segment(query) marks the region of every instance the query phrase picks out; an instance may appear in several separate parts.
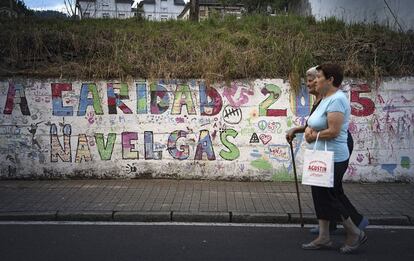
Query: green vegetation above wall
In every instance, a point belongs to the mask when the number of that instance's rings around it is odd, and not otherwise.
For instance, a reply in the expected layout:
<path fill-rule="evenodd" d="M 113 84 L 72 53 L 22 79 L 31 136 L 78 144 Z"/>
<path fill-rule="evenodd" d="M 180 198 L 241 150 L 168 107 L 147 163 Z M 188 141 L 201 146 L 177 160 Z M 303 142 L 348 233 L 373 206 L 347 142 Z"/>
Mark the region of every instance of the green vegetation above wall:
<path fill-rule="evenodd" d="M 56 77 L 90 79 L 129 78 L 201 78 L 209 80 L 219 80 L 267 78 L 275 78 L 279 77 L 296 81 L 302 76 L 308 67 L 328 61 L 338 62 L 343 65 L 347 76 L 372 79 L 387 76 L 399 76 L 414 75 L 414 34 L 399 33 L 377 25 L 347 25 L 334 19 L 318 22 L 311 18 L 292 16 L 247 16 L 240 19 L 228 17 L 224 20 L 212 19 L 199 23 L 183 21 L 155 22 L 132 20 L 42 20 L 31 17 L 5 20 L 0 21 L 0 77 L 20 76 L 41 78 Z"/>

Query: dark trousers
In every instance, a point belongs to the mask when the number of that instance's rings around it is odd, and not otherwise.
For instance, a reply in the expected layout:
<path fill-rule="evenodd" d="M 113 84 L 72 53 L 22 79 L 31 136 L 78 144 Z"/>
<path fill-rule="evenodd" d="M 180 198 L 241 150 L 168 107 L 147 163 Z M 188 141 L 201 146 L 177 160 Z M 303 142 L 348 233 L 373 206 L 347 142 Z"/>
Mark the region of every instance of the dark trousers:
<path fill-rule="evenodd" d="M 347 219 L 350 215 L 346 207 L 346 202 L 349 202 L 349 200 L 342 200 L 346 198 L 343 192 L 342 185 L 342 180 L 343 176 L 346 171 L 348 164 L 348 160 L 343 162 L 334 162 L 334 187 L 330 188 L 313 186 L 311 188 L 314 205 L 317 219 L 328 220 L 339 220 L 342 218 Z"/>
<path fill-rule="evenodd" d="M 348 166 L 349 160 L 341 162 L 334 162 L 334 188 L 329 188 L 312 186 L 311 188 L 314 205 L 317 219 L 328 220 L 332 221 L 332 223 L 336 223 L 333 221 L 340 221 L 349 217 L 351 217 L 352 221 L 358 226 L 362 219 L 362 217 L 357 211 L 345 194 L 343 189 L 342 182 L 343 176 L 346 171 Z"/>

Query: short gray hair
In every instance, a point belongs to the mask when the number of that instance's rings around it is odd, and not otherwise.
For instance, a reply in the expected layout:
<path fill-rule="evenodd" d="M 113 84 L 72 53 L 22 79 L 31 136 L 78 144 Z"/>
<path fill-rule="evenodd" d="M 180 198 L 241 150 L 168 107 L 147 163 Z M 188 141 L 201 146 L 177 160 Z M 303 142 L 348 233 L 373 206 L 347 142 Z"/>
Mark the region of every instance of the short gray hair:
<path fill-rule="evenodd" d="M 319 66 L 315 66 L 310 68 L 306 71 L 306 76 L 309 76 L 316 77 L 317 71 L 317 69 L 315 69 Z"/>

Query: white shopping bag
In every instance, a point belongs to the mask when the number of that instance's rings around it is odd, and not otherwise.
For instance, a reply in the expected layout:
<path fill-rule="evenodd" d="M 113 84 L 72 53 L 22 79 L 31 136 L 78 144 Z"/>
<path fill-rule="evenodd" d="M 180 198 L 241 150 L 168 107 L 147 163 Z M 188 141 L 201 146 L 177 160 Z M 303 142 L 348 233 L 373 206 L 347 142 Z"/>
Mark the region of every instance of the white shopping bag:
<path fill-rule="evenodd" d="M 318 141 L 319 135 L 319 131 L 313 149 L 305 149 L 304 155 L 303 166 L 302 180 L 302 184 L 315 186 L 332 188 L 334 185 L 334 160 L 333 162 L 334 152 L 332 151 L 328 151 L 326 141 L 325 142 L 325 151 L 316 150 L 316 146 Z"/>

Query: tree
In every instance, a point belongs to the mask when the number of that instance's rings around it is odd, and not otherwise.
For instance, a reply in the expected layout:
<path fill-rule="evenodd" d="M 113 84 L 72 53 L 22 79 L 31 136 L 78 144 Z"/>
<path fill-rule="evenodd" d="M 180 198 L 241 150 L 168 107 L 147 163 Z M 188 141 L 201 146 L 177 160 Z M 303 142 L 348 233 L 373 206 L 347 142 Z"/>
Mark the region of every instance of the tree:
<path fill-rule="evenodd" d="M 31 16 L 35 13 L 33 11 L 27 8 L 23 0 L 0 0 L 0 7 L 2 7 L 11 8 L 9 9 L 13 11 L 19 16 Z"/>
<path fill-rule="evenodd" d="M 81 6 L 79 2 L 79 0 L 64 0 L 64 3 L 68 16 L 74 19 L 81 18 L 83 18 L 86 13 L 90 13 L 92 12 L 94 13 L 90 15 L 93 17 L 96 10 L 93 8 L 95 3 L 96 2 L 88 1 L 86 7 L 85 5 Z"/>
<path fill-rule="evenodd" d="M 78 1 L 76 0 L 64 0 L 64 2 L 65 8 L 69 17 L 76 18 L 77 11 L 78 5 Z"/>
<path fill-rule="evenodd" d="M 39 17 L 43 19 L 51 18 L 64 19 L 68 18 L 66 14 L 58 11 L 50 10 L 38 10 L 40 11 L 35 11 L 34 14 L 37 17 Z"/>

